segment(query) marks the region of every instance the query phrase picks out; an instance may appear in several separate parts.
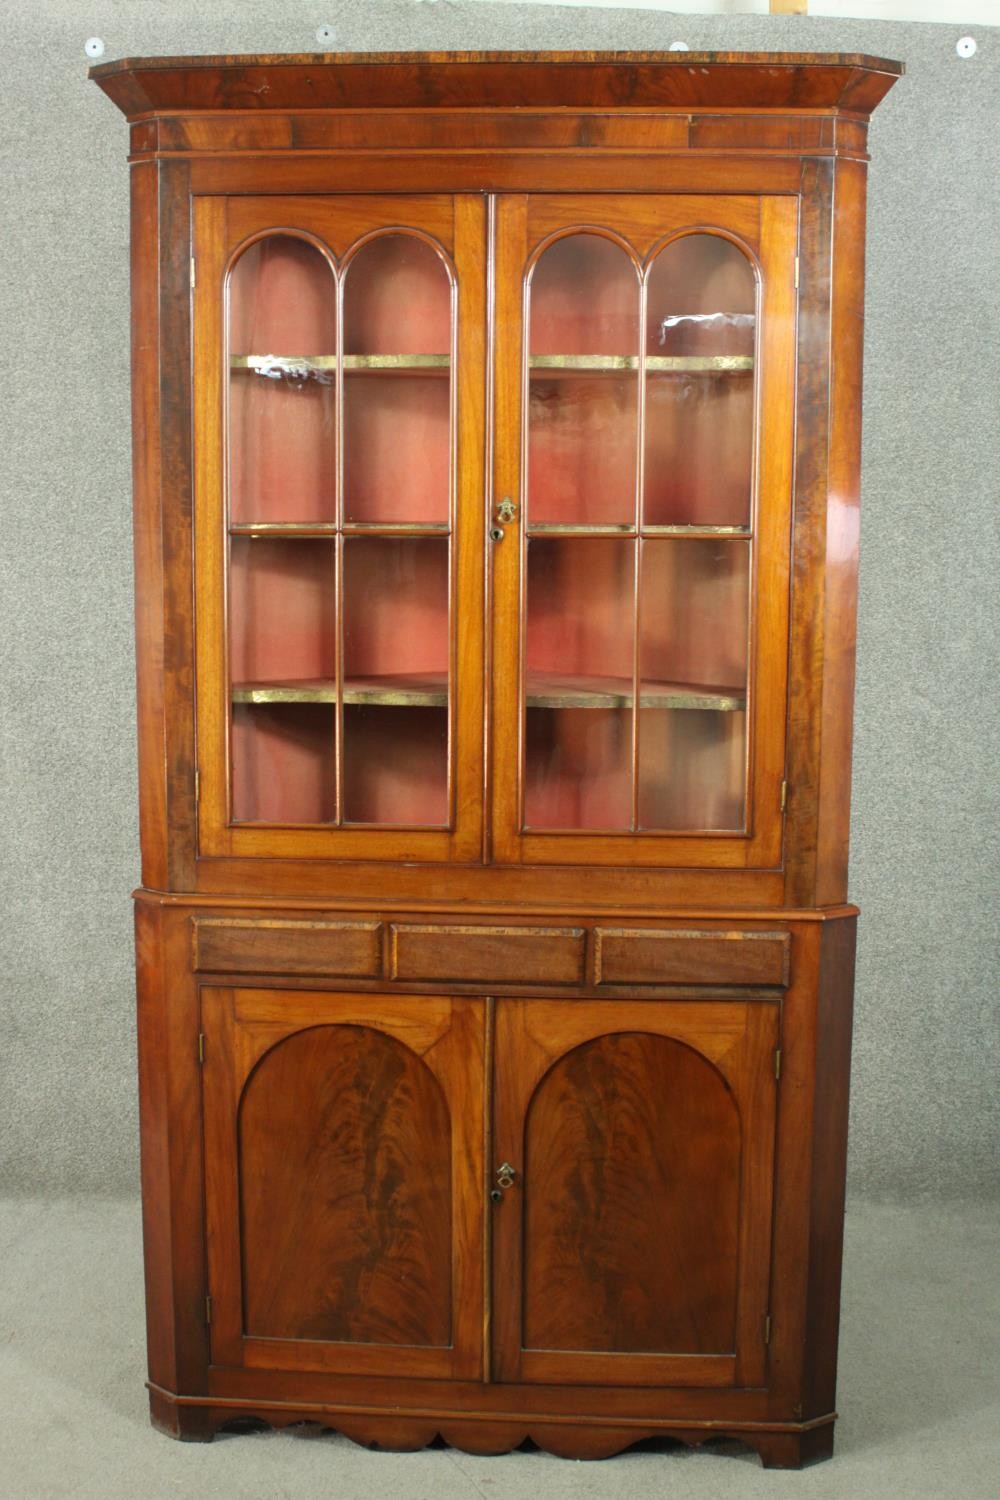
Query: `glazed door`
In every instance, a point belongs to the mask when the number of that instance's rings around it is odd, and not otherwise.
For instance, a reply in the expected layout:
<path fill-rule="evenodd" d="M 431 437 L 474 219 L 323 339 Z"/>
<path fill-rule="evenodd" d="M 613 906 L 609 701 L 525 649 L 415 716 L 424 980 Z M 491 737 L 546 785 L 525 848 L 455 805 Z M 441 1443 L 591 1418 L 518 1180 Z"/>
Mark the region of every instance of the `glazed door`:
<path fill-rule="evenodd" d="M 475 1379 L 482 1374 L 483 1285 L 483 1006 L 476 1000 L 211 988 L 203 990 L 205 1159 L 212 1360 L 217 1364 L 258 1368 Z"/>
<path fill-rule="evenodd" d="M 492 540 L 494 603 L 493 852 L 501 862 L 768 867 L 780 862 L 784 768 L 794 347 L 796 209 L 791 197 L 504 197 L 497 220 L 496 453 Z"/>
<path fill-rule="evenodd" d="M 583 1384 L 723 1386 L 762 1384 L 765 1376 L 778 1024 L 778 1006 L 765 1001 L 660 1002 L 501 1000 L 497 1004 L 493 1158 L 493 1375 L 498 1381 Z"/>
<path fill-rule="evenodd" d="M 485 293 L 484 207 L 481 197 L 199 198 L 194 219 L 199 848 L 209 855 L 466 860 L 480 852 L 482 813 L 482 594 Z"/>

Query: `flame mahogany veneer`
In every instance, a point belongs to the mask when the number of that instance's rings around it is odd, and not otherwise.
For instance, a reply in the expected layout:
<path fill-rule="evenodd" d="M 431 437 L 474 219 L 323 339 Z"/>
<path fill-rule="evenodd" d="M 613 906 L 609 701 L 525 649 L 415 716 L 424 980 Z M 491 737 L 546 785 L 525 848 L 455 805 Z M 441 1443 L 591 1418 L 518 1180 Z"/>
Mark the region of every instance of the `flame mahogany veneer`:
<path fill-rule="evenodd" d="M 501 1453 L 529 1440 L 558 1455 L 601 1458 L 643 1439 L 741 1439 L 769 1466 L 797 1467 L 832 1454 L 856 909 L 845 904 L 855 621 L 867 123 L 902 68 L 869 56 L 471 53 L 125 60 L 91 70 L 131 127 L 135 557 L 143 888 L 136 893 L 143 1204 L 151 1420 L 174 1437 L 205 1441 L 230 1421 L 322 1422 L 365 1444 L 412 1450 L 439 1437 L 472 1453 Z M 618 531 L 565 538 L 574 522 Z"/>

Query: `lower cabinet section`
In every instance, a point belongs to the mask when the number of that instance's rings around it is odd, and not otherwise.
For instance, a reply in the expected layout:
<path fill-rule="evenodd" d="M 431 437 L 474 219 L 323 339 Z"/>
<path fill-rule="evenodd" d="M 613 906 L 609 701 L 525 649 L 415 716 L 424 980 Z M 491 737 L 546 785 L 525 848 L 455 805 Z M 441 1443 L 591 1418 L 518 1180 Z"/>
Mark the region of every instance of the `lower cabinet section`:
<path fill-rule="evenodd" d="M 247 1368 L 555 1384 L 708 1387 L 761 1384 L 765 1371 L 778 1002 L 484 999 L 204 987 L 202 993 L 204 1123 L 212 1362 Z"/>
<path fill-rule="evenodd" d="M 854 915 L 717 922 L 613 929 L 603 960 L 632 963 L 635 932 L 650 975 L 642 994 L 605 993 L 601 975 L 578 986 L 557 978 L 517 995 L 422 979 L 397 990 L 388 964 L 377 979 L 302 971 L 344 962 L 344 942 L 389 954 L 392 916 L 183 907 L 150 894 L 138 902 L 139 1042 L 150 1391 L 154 1422 L 177 1437 L 204 1438 L 237 1419 L 323 1422 L 364 1443 L 416 1448 L 438 1436 L 472 1452 L 501 1452 L 530 1439 L 553 1453 L 600 1458 L 653 1435 L 694 1443 L 722 1435 L 748 1442 L 768 1465 L 794 1467 L 830 1454 L 833 1430 L 854 942 Z M 433 923 L 481 946 L 438 955 L 441 968 L 490 962 L 494 923 L 442 914 Z M 677 981 L 703 952 L 702 983 Z M 587 965 L 598 946 L 587 928 Z M 264 954 L 274 968 L 248 972 Z"/>

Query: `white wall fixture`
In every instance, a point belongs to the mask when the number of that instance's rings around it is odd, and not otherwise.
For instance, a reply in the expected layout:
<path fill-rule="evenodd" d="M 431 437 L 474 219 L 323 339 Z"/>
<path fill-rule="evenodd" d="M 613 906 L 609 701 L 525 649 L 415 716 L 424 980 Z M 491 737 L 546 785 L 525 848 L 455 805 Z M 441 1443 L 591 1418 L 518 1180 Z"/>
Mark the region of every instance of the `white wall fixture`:
<path fill-rule="evenodd" d="M 670 44 L 669 51 L 686 51 L 690 50 L 689 46 L 686 42 L 680 41 L 675 41 Z"/>
<path fill-rule="evenodd" d="M 106 50 L 104 41 L 98 37 L 91 37 L 85 43 L 84 50 L 87 57 L 94 59 L 102 58 Z"/>
<path fill-rule="evenodd" d="M 964 36 L 956 43 L 956 51 L 959 56 L 963 58 L 970 58 L 977 52 L 977 44 L 974 38 L 970 36 Z"/>
<path fill-rule="evenodd" d="M 318 42 L 325 46 L 329 46 L 335 41 L 335 28 L 329 25 L 323 25 L 316 29 L 315 37 Z"/>

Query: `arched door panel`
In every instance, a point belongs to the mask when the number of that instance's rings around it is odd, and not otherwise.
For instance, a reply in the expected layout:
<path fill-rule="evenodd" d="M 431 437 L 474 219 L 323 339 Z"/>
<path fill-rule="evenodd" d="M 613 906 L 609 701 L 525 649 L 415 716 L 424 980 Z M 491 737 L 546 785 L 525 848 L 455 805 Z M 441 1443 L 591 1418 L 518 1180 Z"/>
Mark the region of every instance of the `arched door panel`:
<path fill-rule="evenodd" d="M 353 996 L 258 990 L 206 990 L 203 997 L 206 1156 L 214 1183 L 208 1198 L 213 1361 L 220 1363 L 353 1373 L 407 1373 L 432 1377 L 474 1377 L 481 1369 L 482 1289 L 476 1255 L 468 1252 L 482 1237 L 482 1005 L 474 1000 Z"/>
<path fill-rule="evenodd" d="M 503 1380 L 636 1384 L 736 1385 L 762 1380 L 765 1351 L 778 1009 L 770 1002 L 560 1002 L 504 1000 L 498 1004 L 496 1056 L 504 1061 L 497 1078 L 494 1153 L 513 1168 L 513 1181 L 494 1208 L 495 1372 Z"/>

